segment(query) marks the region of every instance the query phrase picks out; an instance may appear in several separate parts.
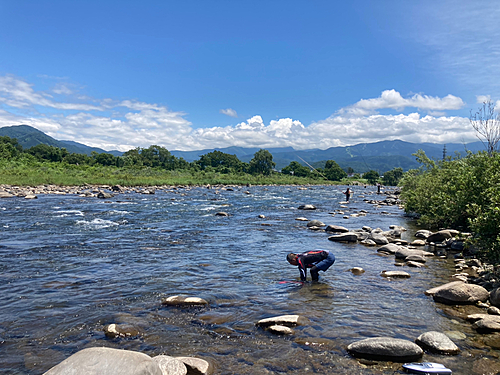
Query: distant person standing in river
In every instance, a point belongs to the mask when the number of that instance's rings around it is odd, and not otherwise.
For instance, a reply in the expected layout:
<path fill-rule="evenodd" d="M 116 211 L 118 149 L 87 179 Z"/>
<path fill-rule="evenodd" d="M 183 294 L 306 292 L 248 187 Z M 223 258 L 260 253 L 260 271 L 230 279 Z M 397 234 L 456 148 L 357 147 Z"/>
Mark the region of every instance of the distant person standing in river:
<path fill-rule="evenodd" d="M 342 193 L 345 194 L 346 198 L 346 200 L 348 203 L 350 198 L 351 192 L 349 188 L 349 186 L 346 191 Z"/>
<path fill-rule="evenodd" d="M 307 273 L 307 268 L 310 268 L 311 277 L 313 281 L 318 281 L 319 277 L 319 271 L 326 271 L 330 266 L 334 264 L 335 260 L 335 256 L 330 251 L 326 250 L 314 250 L 299 254 L 289 253 L 287 256 L 287 260 L 291 265 L 298 266 L 300 273 L 301 281 L 306 281 Z"/>

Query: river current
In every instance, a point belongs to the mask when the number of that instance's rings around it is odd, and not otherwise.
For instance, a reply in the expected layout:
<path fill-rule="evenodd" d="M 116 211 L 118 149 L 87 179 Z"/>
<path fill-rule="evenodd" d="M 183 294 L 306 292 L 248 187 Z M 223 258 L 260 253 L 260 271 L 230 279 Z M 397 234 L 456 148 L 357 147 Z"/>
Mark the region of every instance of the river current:
<path fill-rule="evenodd" d="M 397 270 L 393 256 L 382 256 L 372 247 L 328 241 L 326 232 L 307 230 L 306 223 L 294 219 L 304 217 L 356 229 L 366 226 L 388 230 L 390 225 L 400 225 L 408 229 L 401 238 L 412 241 L 417 227 L 397 206 L 377 207 L 364 202 L 362 198 L 381 199 L 372 188 L 355 188 L 352 201 L 342 215 L 337 213 L 344 198 L 340 187 L 312 186 L 304 190 L 294 186 L 236 187 L 232 189 L 183 188 L 158 191 L 154 195 L 122 194 L 107 200 L 74 196 L 41 195 L 35 200 L 13 198 L 0 200 L 0 374 L 41 374 L 77 351 L 87 347 L 102 346 L 140 351 L 149 355 L 196 356 L 211 361 L 217 374 L 402 374 L 401 365 L 386 362 L 370 363 L 353 359 L 346 352 L 347 344 L 367 337 L 386 336 L 411 340 L 430 330 L 447 332 L 462 350 L 459 356 L 424 355 L 424 360 L 442 363 L 452 369 L 454 374 L 483 374 L 484 363 L 490 369 L 498 363 L 499 347 L 474 332 L 469 324 L 445 312 L 450 308 L 437 304 L 423 293 L 427 289 L 448 282 L 453 270 L 453 257 L 429 259 L 422 269 L 403 267 L 411 279 L 391 280 L 379 276 L 382 270 Z M 300 253 L 312 249 L 328 249 L 336 255 L 336 262 L 326 273 L 320 272 L 320 282 L 302 285 L 288 281 L 299 281 L 299 271 L 285 261 L 288 252 Z M 293 336 L 277 336 L 254 326 L 259 319 L 285 314 L 298 314 L 309 318 L 310 324 L 296 328 Z M 209 300 L 209 307 L 186 309 L 162 306 L 161 299 L 173 295 L 197 296 Z M 108 339 L 102 329 L 109 323 L 127 323 L 138 327 L 141 333 L 138 337 Z M 297 210 L 301 204 L 314 204 L 316 211 Z M 360 266 L 367 272 L 354 276 L 348 269 Z M 365 209 L 367 216 L 342 218 Z M 215 216 L 220 211 L 228 212 L 228 217 Z"/>

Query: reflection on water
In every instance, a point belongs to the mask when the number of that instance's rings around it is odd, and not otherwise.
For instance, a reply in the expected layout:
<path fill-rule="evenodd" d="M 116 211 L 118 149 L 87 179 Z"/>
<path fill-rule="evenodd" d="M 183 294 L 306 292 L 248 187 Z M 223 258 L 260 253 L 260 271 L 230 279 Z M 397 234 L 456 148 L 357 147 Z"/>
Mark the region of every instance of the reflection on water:
<path fill-rule="evenodd" d="M 464 332 L 455 342 L 463 349 L 459 357 L 426 356 L 425 359 L 444 363 L 458 374 L 474 374 L 476 359 L 496 360 L 499 352 L 473 333 L 469 324 L 451 317 L 422 292 L 447 280 L 453 269 L 452 260 L 432 259 L 421 269 L 404 269 L 413 276 L 405 280 L 390 280 L 380 277 L 380 271 L 395 269 L 394 258 L 377 254 L 375 248 L 330 242 L 324 232 L 306 230 L 306 223 L 294 220 L 302 216 L 355 229 L 365 225 L 386 230 L 393 224 L 409 228 L 402 237 L 409 240 L 416 229 L 396 207 L 376 208 L 365 203 L 359 193 L 371 196 L 370 188 L 357 191 L 345 214 L 368 210 L 367 216 L 344 218 L 330 214 L 339 208 L 343 195 L 339 189 L 319 186 L 303 190 L 293 187 L 252 187 L 230 191 L 198 188 L 158 192 L 154 195 L 125 194 L 106 201 L 81 197 L 40 196 L 38 200 L 5 199 L 0 202 L 1 256 L 0 273 L 0 373 L 40 374 L 78 350 L 92 346 L 106 346 L 140 351 L 150 355 L 199 356 L 212 360 L 219 374 L 302 374 L 306 373 L 383 374 L 399 373 L 401 365 L 385 363 L 366 365 L 348 357 L 344 347 L 355 340 L 376 336 L 388 336 L 412 340 L 427 330 Z M 301 252 L 316 248 L 330 249 L 336 256 L 336 262 L 315 284 L 279 283 L 299 280 L 299 272 L 284 260 L 288 252 Z M 259 319 L 281 314 L 300 314 L 310 319 L 310 325 L 297 328 L 293 337 L 277 337 L 254 326 Z M 203 297 L 211 303 L 209 308 L 183 309 L 162 307 L 162 297 L 176 294 Z M 110 323 L 130 323 L 143 332 L 139 336 L 126 339 L 109 339 L 104 336 L 103 326 Z M 298 211 L 300 204 L 314 204 L 317 211 Z M 354 276 L 348 269 L 361 266 L 367 272 Z M 214 216 L 219 211 L 229 212 L 229 217 Z"/>

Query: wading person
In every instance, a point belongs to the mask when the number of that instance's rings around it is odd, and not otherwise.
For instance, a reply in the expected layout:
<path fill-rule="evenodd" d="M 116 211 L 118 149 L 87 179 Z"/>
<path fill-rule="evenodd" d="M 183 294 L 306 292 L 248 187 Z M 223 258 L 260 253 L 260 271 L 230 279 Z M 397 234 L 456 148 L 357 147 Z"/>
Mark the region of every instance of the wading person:
<path fill-rule="evenodd" d="M 350 198 L 351 192 L 349 188 L 346 188 L 348 189 L 344 192 L 342 193 L 345 194 L 346 198 L 346 200 L 348 203 Z"/>
<path fill-rule="evenodd" d="M 326 250 L 314 250 L 299 254 L 289 253 L 287 256 L 287 261 L 292 265 L 298 266 L 300 273 L 300 277 L 302 281 L 306 281 L 307 273 L 307 268 L 310 268 L 311 277 L 313 281 L 318 281 L 319 277 L 319 271 L 326 271 L 330 266 L 334 264 L 335 260 L 335 256 L 330 251 Z"/>

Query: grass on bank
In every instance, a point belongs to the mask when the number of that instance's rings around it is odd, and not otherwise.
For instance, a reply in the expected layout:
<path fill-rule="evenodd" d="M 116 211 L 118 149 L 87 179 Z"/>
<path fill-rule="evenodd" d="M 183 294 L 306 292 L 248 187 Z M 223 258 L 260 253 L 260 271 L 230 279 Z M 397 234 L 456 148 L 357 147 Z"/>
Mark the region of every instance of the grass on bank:
<path fill-rule="evenodd" d="M 209 172 L 190 170 L 177 170 L 171 171 L 146 167 L 125 167 L 121 168 L 98 165 L 78 165 L 63 163 L 42 162 L 26 159 L 19 158 L 8 160 L 0 160 L 0 184 L 23 186 L 34 186 L 48 184 L 62 186 L 79 186 L 85 184 L 135 186 L 178 185 L 215 185 L 219 184 L 234 185 L 270 185 L 274 184 L 281 185 L 296 185 L 351 184 L 355 181 L 351 179 L 345 179 L 339 182 L 328 181 L 321 177 L 315 178 L 306 178 L 278 173 L 274 173 L 268 176 L 262 175 L 252 175 L 245 173 L 236 173 L 224 174 L 216 172 Z M 359 179 L 355 182 L 364 183 L 367 182 Z"/>

